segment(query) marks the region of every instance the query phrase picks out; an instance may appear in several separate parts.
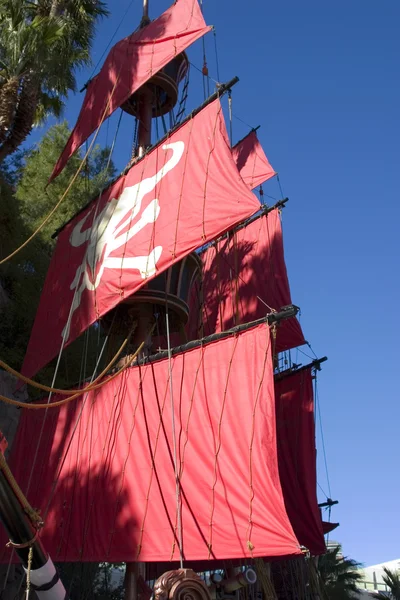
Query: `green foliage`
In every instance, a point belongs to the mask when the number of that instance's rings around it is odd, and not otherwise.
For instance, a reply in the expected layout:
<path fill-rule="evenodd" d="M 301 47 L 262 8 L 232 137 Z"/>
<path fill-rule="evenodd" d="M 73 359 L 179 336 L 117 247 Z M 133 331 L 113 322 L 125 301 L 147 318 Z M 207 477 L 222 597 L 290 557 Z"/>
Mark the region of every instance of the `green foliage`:
<path fill-rule="evenodd" d="M 25 164 L 20 172 L 20 176 L 15 195 L 17 200 L 22 221 L 30 230 L 35 230 L 65 192 L 80 165 L 82 158 L 78 153 L 72 156 L 62 173 L 46 188 L 47 182 L 55 164 L 65 145 L 69 135 L 69 130 L 65 122 L 51 128 L 44 136 L 36 150 L 31 150 L 25 157 Z M 115 169 L 112 163 L 107 167 L 109 150 L 96 147 L 92 152 L 85 166 L 72 186 L 66 198 L 49 222 L 44 226 L 39 235 L 40 239 L 44 246 L 49 249 L 55 244 L 51 237 L 53 233 L 67 221 L 92 198 L 96 196 L 110 179 L 115 176 Z"/>
<path fill-rule="evenodd" d="M 374 597 L 380 600 L 400 600 L 400 570 L 392 571 L 384 566 L 384 573 L 383 580 L 388 588 L 388 592 L 382 593 L 374 593 Z"/>
<path fill-rule="evenodd" d="M 327 553 L 319 558 L 318 567 L 320 578 L 327 596 L 329 600 L 349 600 L 355 598 L 357 595 L 359 583 L 362 579 L 362 575 L 359 571 L 361 565 L 354 560 L 342 556 L 340 544 L 332 549 L 328 549 Z"/>
<path fill-rule="evenodd" d="M 44 74 L 47 66 L 50 62 L 50 48 L 63 38 L 65 26 L 61 18 L 51 18 L 39 15 L 35 6 L 23 0 L 0 0 L 0 21 L 1 43 L 0 49 L 1 63 L 0 76 L 3 82 L 16 77 L 21 77 L 30 69 L 35 68 L 40 75 Z"/>
<path fill-rule="evenodd" d="M 60 563 L 58 567 L 62 581 L 69 597 L 79 600 L 123 600 L 124 596 L 124 591 L 122 581 L 124 568 L 121 564 L 111 563 Z"/>
<path fill-rule="evenodd" d="M 14 260 L 10 261 L 1 267 L 0 276 L 0 283 L 2 292 L 0 310 L 1 314 L 0 323 L 0 356 L 5 360 L 15 365 L 20 365 L 23 354 L 22 348 L 26 345 L 27 333 L 31 324 L 29 300 L 29 296 L 32 292 L 31 285 L 31 273 L 26 268 L 27 252 L 22 252 L 18 261 Z M 27 233 L 20 217 L 17 205 L 13 196 L 12 189 L 4 179 L 0 179 L 0 255 L 5 257 L 26 239 Z M 41 267 L 39 263 L 36 267 L 41 272 Z M 34 251 L 36 256 L 41 256 Z"/>
<path fill-rule="evenodd" d="M 108 14 L 104 3 L 100 0 L 35 0 L 0 0 L 0 69 L 0 77 L 5 81 L 17 76 L 22 76 L 29 71 L 33 71 L 45 87 L 63 95 L 69 90 L 75 90 L 76 85 L 74 70 L 90 63 L 90 47 L 93 39 L 97 19 Z"/>
<path fill-rule="evenodd" d="M 8 299 L 2 306 L 0 294 L 0 357 L 16 368 L 20 369 L 26 349 L 55 240 L 51 239 L 52 234 L 98 193 L 115 174 L 113 163 L 108 164 L 109 150 L 95 148 L 86 167 L 76 181 L 60 207 L 49 222 L 32 242 L 14 258 L 0 267 L 0 280 L 3 299 L 5 294 Z M 54 165 L 69 135 L 68 127 L 64 124 L 53 126 L 45 135 L 37 148 L 16 156 L 16 160 L 6 164 L 0 180 L 0 257 L 6 256 L 31 235 L 54 206 L 68 185 L 81 160 L 79 153 L 69 161 L 64 171 L 46 191 L 45 186 Z M 83 346 L 98 345 L 98 334 L 89 331 L 84 339 L 80 340 L 67 351 L 60 370 L 59 384 L 72 384 L 79 380 L 81 375 L 81 357 L 83 353 Z M 52 365 L 43 372 L 41 379 L 49 383 Z M 91 362 L 86 368 L 93 367 L 96 355 L 93 351 Z"/>
<path fill-rule="evenodd" d="M 15 151 L 29 134 L 33 126 L 45 120 L 50 113 L 59 117 L 63 108 L 63 102 L 69 91 L 76 89 L 75 71 L 90 63 L 90 51 L 98 19 L 108 13 L 102 0 L 22 0 L 0 0 L 0 162 Z"/>

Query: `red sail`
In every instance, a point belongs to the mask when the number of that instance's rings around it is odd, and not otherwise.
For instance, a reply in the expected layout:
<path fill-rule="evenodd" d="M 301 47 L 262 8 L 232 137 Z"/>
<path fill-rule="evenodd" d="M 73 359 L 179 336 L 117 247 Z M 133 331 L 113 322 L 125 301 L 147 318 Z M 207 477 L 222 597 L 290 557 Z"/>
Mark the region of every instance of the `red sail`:
<path fill-rule="evenodd" d="M 339 525 L 339 523 L 334 523 L 330 522 L 322 521 L 322 526 L 324 535 L 325 534 L 327 534 L 331 532 L 336 529 Z"/>
<path fill-rule="evenodd" d="M 198 338 L 231 328 L 236 325 L 252 321 L 263 317 L 273 309 L 278 310 L 282 307 L 292 303 L 284 258 L 281 224 L 278 210 L 274 210 L 267 215 L 255 220 L 229 237 L 210 246 L 202 256 L 203 266 L 203 312 L 199 320 L 197 312 L 192 310 L 190 338 Z M 293 318 L 281 323 L 277 328 L 276 352 L 280 352 L 304 343 L 304 339 L 298 320 Z"/>
<path fill-rule="evenodd" d="M 307 369 L 277 381 L 275 385 L 277 437 L 279 473 L 287 512 L 293 528 L 300 543 L 309 549 L 313 555 L 323 554 L 326 550 L 323 533 L 322 522 L 317 500 L 316 457 L 313 391 L 311 369 Z"/>
<path fill-rule="evenodd" d="M 191 119 L 107 189 L 98 201 L 92 203 L 66 226 L 59 236 L 57 246 L 49 269 L 23 367 L 23 373 L 33 375 L 59 352 L 63 336 L 68 344 L 100 317 L 140 288 L 149 280 L 209 240 L 214 238 L 258 210 L 261 205 L 241 179 L 231 155 L 220 102 L 216 100 Z"/>
<path fill-rule="evenodd" d="M 60 409 L 49 409 L 28 496 L 32 505 L 41 509 L 45 522 L 41 537 L 53 561 L 167 561 L 179 559 L 177 509 L 173 454 L 172 419 L 168 359 L 127 370 L 96 391 Z M 285 510 L 278 470 L 276 444 L 274 392 L 270 331 L 266 324 L 172 357 L 172 378 L 178 470 L 181 484 L 183 544 L 185 561 L 244 557 L 297 555 L 301 553 Z M 26 492 L 45 411 L 23 410 L 10 466 L 22 489 Z M 10 549 L 4 549 L 2 560 L 8 560 Z"/>
<path fill-rule="evenodd" d="M 250 188 L 253 189 L 277 174 L 270 164 L 260 144 L 255 131 L 253 131 L 232 148 L 232 154 L 237 165 L 239 171 L 243 179 Z"/>
<path fill-rule="evenodd" d="M 74 129 L 50 177 L 50 181 L 60 173 L 69 158 L 99 126 L 104 118 L 108 117 L 118 108 L 138 89 L 177 55 L 210 30 L 205 23 L 197 0 L 177 0 L 172 6 L 153 22 L 120 41 L 111 49 L 99 74 L 89 83 L 82 108 Z"/>

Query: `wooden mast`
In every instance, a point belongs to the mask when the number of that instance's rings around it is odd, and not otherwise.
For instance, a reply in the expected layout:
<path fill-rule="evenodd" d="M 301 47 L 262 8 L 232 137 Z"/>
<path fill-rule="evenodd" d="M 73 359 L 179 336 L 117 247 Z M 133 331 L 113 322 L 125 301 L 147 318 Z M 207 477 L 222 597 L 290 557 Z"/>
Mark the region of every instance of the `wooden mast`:
<path fill-rule="evenodd" d="M 138 157 L 140 158 L 144 155 L 146 151 L 151 145 L 152 104 L 151 90 L 146 86 L 144 86 L 139 97 L 138 116 Z M 125 600 L 139 600 L 138 580 L 139 575 L 143 574 L 145 580 L 145 563 L 134 562 L 126 563 L 125 580 L 124 579 L 125 594 Z M 144 27 L 150 22 L 149 15 L 149 0 L 143 0 L 143 12 L 140 27 Z"/>

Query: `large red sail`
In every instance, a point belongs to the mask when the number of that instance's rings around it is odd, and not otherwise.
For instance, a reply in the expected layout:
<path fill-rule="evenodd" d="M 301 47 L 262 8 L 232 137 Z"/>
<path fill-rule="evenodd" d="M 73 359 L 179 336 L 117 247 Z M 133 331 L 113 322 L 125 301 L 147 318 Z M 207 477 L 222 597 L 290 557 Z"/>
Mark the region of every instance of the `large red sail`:
<path fill-rule="evenodd" d="M 81 111 L 73 131 L 50 177 L 50 181 L 60 173 L 69 158 L 99 126 L 104 118 L 108 117 L 118 108 L 138 89 L 177 55 L 210 30 L 205 23 L 197 0 L 177 0 L 172 6 L 153 22 L 120 41 L 110 51 L 99 74 L 89 83 Z"/>
<path fill-rule="evenodd" d="M 44 416 L 42 411 L 23 410 L 10 467 L 25 493 L 32 469 L 34 473 L 28 495 L 31 505 L 40 508 L 46 524 L 40 536 L 54 561 L 166 561 L 179 560 L 177 508 L 175 482 L 171 403 L 168 359 L 128 369 L 96 391 L 68 405 L 48 411 L 35 466 L 33 461 Z M 185 561 L 266 556 L 274 557 L 301 554 L 285 510 L 277 464 L 274 391 L 270 330 L 265 324 L 241 333 L 172 357 L 172 383 L 178 472 L 180 476 L 184 557 Z M 2 560 L 8 559 L 10 549 L 4 549 Z"/>
<path fill-rule="evenodd" d="M 237 165 L 239 171 L 243 179 L 251 189 L 253 189 L 277 174 L 270 164 L 258 139 L 255 131 L 252 131 L 232 148 L 232 154 Z"/>
<path fill-rule="evenodd" d="M 236 232 L 210 246 L 202 255 L 203 267 L 203 288 L 200 294 L 204 306 L 198 311 L 193 310 L 191 314 L 190 338 L 198 338 L 228 329 L 234 326 L 261 318 L 273 310 L 278 310 L 282 307 L 292 303 L 284 258 L 282 232 L 279 211 L 273 210 L 267 215 L 262 216 Z M 282 322 L 277 328 L 276 353 L 305 343 L 299 322 L 293 318 Z"/>
<path fill-rule="evenodd" d="M 231 154 L 220 102 L 216 100 L 191 119 L 108 188 L 97 201 L 92 203 L 66 226 L 60 234 L 45 284 L 22 371 L 28 375 L 34 374 L 58 353 L 64 338 L 67 345 L 95 321 L 158 274 L 209 240 L 214 238 L 257 211 L 261 205 L 240 177 Z"/>
<path fill-rule="evenodd" d="M 326 553 L 321 516 L 317 500 L 316 456 L 315 439 L 314 404 L 311 367 L 278 380 L 275 384 L 277 436 L 279 473 L 287 512 L 293 528 L 300 543 L 309 549 L 313 556 Z"/>

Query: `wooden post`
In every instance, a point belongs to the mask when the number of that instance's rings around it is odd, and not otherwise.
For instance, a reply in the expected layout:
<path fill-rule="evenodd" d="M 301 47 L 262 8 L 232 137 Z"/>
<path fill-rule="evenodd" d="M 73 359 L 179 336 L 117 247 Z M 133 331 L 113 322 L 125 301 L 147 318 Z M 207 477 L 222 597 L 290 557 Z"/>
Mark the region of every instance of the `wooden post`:
<path fill-rule="evenodd" d="M 138 600 L 138 587 L 137 583 L 138 577 L 138 563 L 134 562 L 126 563 L 126 568 L 124 584 L 125 588 L 125 600 Z"/>

